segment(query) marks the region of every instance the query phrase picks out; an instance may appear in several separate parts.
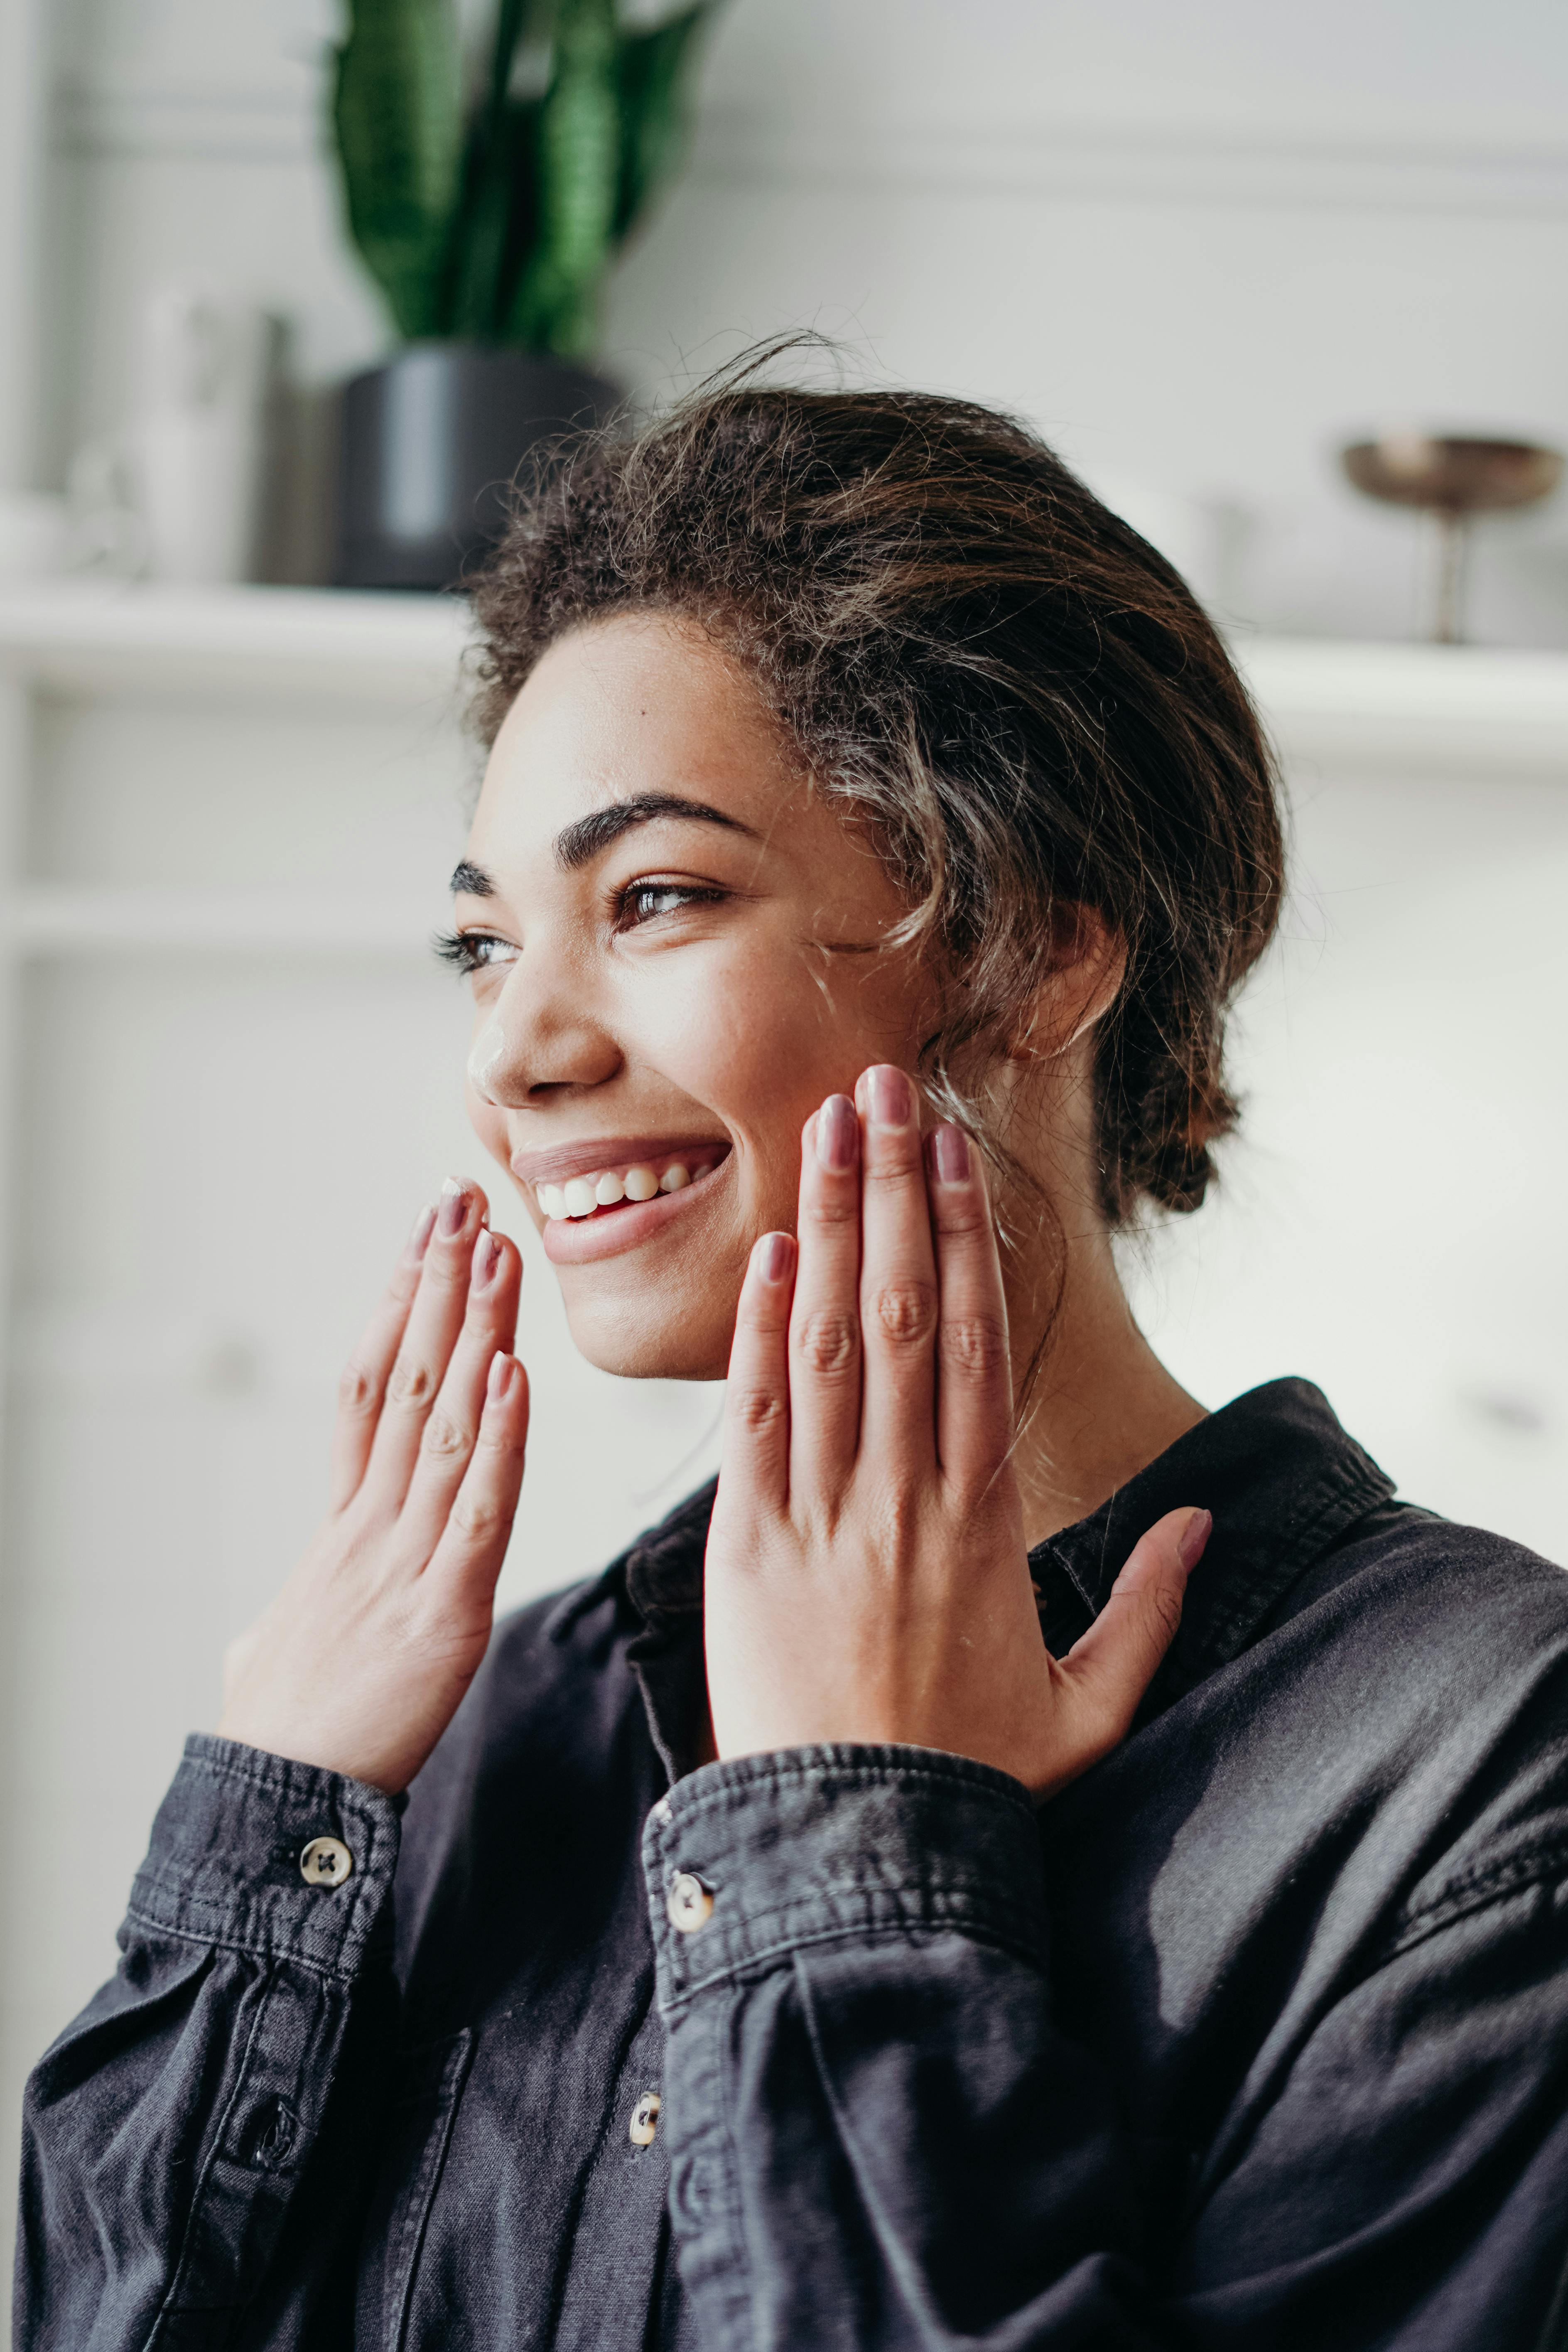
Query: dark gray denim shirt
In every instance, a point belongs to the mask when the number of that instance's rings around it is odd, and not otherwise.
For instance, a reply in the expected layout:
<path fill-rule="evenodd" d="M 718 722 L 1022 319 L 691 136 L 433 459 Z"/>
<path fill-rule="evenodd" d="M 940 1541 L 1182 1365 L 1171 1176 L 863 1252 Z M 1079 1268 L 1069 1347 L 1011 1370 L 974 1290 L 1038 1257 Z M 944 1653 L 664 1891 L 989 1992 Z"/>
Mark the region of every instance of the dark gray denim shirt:
<path fill-rule="evenodd" d="M 700 1562 L 710 1491 L 696 1496 L 595 1583 L 512 1617 L 405 1810 L 365 1786 L 210 1738 L 192 1738 L 133 1890 L 120 1971 L 41 2063 L 28 2092 L 17 2309 L 22 2352 L 234 2347 L 575 2352 L 989 2352 L 1170 2346 L 1336 2352 L 1555 2346 L 1563 2332 L 1568 2211 L 1568 1578 L 1516 1546 L 1404 1507 L 1310 1386 L 1282 1381 L 1227 1406 L 1033 1559 L 1048 1638 L 1058 1650 L 1091 1620 L 1135 1535 L 1174 1504 L 1207 1504 L 1216 1523 L 1174 1646 L 1125 1745 L 1039 1812 L 1005 1775 L 934 1751 L 841 1746 L 686 1769 L 700 1670 Z M 307 1884 L 300 1853 L 325 1835 L 353 1853 L 341 1885 Z"/>

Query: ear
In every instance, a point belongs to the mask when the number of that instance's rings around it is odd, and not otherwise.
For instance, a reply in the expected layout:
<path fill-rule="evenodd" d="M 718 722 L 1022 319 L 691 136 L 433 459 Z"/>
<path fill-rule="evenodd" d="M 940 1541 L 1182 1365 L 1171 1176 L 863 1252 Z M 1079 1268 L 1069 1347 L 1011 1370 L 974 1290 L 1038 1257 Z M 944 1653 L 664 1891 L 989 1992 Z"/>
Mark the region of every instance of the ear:
<path fill-rule="evenodd" d="M 1035 1062 L 1056 1060 L 1104 1018 L 1119 997 L 1127 970 L 1127 947 L 1123 936 L 1097 908 L 1074 902 L 1057 902 L 1052 908 L 1050 952 L 1047 970 L 1023 1013 L 1009 1049 L 1009 1059 Z"/>

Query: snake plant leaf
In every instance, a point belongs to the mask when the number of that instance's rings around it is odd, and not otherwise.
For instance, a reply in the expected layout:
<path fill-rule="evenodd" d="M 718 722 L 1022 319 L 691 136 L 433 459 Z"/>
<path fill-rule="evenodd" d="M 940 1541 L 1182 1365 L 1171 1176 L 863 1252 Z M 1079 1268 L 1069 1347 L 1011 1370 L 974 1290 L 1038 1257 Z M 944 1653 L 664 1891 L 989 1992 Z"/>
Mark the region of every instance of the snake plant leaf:
<path fill-rule="evenodd" d="M 443 332 L 441 279 L 462 154 L 463 112 L 459 42 L 451 0 L 350 0 L 349 35 L 337 52 L 332 113 L 352 237 L 385 298 L 399 333 L 409 339 Z"/>
<path fill-rule="evenodd" d="M 566 357 L 579 356 L 591 347 L 596 325 L 596 296 L 612 251 L 621 158 L 621 120 L 616 84 L 617 41 L 615 0 L 563 0 L 555 26 L 554 71 L 538 112 L 535 240 L 512 294 L 504 328 L 505 341 Z"/>
<path fill-rule="evenodd" d="M 655 26 L 622 34 L 616 76 L 622 119 L 622 152 L 614 233 L 617 242 L 628 234 L 658 188 L 679 164 L 689 130 L 688 95 L 691 64 L 698 39 L 716 12 L 717 0 L 696 0 L 696 4 Z"/>

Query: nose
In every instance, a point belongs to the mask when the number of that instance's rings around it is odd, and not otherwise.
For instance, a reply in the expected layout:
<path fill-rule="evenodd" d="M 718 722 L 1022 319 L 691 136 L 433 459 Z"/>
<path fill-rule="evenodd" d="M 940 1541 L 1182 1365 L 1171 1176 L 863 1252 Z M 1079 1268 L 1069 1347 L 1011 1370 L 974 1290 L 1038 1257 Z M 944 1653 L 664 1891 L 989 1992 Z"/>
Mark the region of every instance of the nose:
<path fill-rule="evenodd" d="M 602 1084 L 619 1070 L 622 1055 L 612 1035 L 571 991 L 563 961 L 523 956 L 515 963 L 471 1049 L 466 1075 L 477 1096 L 498 1109 L 535 1106 L 553 1094 Z"/>

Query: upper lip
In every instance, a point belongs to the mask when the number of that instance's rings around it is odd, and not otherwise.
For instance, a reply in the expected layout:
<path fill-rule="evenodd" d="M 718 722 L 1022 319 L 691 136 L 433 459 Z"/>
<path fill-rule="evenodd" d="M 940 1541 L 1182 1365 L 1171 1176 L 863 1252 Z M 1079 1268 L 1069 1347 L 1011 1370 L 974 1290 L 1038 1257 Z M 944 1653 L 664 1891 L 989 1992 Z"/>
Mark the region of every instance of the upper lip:
<path fill-rule="evenodd" d="M 713 1160 L 729 1152 L 729 1139 L 709 1136 L 651 1135 L 602 1137 L 536 1150 L 517 1150 L 509 1162 L 517 1181 L 535 1186 L 549 1182 L 560 1183 L 578 1175 L 625 1169 L 639 1162 L 662 1166 L 706 1153 Z"/>

